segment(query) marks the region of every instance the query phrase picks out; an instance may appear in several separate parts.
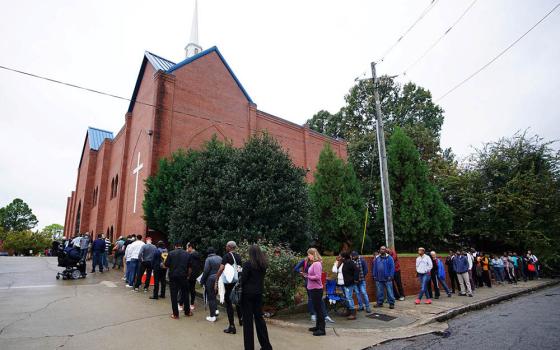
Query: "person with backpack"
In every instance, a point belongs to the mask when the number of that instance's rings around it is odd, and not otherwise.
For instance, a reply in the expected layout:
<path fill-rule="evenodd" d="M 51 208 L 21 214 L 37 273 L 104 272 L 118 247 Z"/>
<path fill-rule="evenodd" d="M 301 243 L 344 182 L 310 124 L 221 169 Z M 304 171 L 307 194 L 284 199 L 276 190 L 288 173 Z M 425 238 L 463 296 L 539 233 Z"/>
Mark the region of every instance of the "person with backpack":
<path fill-rule="evenodd" d="M 207 257 L 205 261 L 204 266 L 203 273 L 200 281 L 201 285 L 205 286 L 205 291 L 210 313 L 205 319 L 210 322 L 215 322 L 218 314 L 217 305 L 217 296 L 214 287 L 216 281 L 216 277 L 217 273 L 220 268 L 222 260 L 220 256 L 216 255 L 213 247 L 209 247 L 207 250 Z"/>
<path fill-rule="evenodd" d="M 387 298 L 389 303 L 390 309 L 394 309 L 395 299 L 393 292 L 393 280 L 395 273 L 395 267 L 393 259 L 387 252 L 386 246 L 382 246 L 380 249 L 380 253 L 372 262 L 372 276 L 376 285 L 377 302 L 374 307 L 378 308 L 383 306 L 385 295 L 385 290 L 387 290 Z"/>
<path fill-rule="evenodd" d="M 268 335 L 266 323 L 263 317 L 263 306 L 264 280 L 268 265 L 267 258 L 258 245 L 254 244 L 249 247 L 248 254 L 249 258 L 243 265 L 241 276 L 242 296 L 241 302 L 242 304 L 244 327 L 243 326 L 244 346 L 245 350 L 254 350 L 254 339 L 253 320 L 261 350 L 273 350 Z"/>
<path fill-rule="evenodd" d="M 437 256 L 435 251 L 431 251 L 430 253 L 432 260 L 433 265 L 437 267 L 432 269 L 432 282 L 436 281 L 434 282 L 435 293 L 435 299 L 439 299 L 440 294 L 439 285 L 443 286 L 444 289 L 448 297 L 452 296 L 450 291 L 446 283 L 445 278 L 445 268 L 443 263 Z"/>
<path fill-rule="evenodd" d="M 224 329 L 224 333 L 231 334 L 236 334 L 236 329 L 234 321 L 234 314 L 233 305 L 230 298 L 231 293 L 238 279 L 239 267 L 242 266 L 242 261 L 240 255 L 236 253 L 237 245 L 233 240 L 226 243 L 226 253 L 222 258 L 221 265 L 216 275 L 216 281 L 213 289 L 217 292 L 218 288 L 218 282 L 227 267 L 227 271 L 224 276 L 225 278 L 224 282 L 225 288 L 225 301 L 229 324 L 228 328 Z M 242 315 L 240 305 L 235 306 L 239 321 L 240 327 L 242 324 Z"/>
<path fill-rule="evenodd" d="M 187 305 L 189 305 L 188 283 L 187 281 L 189 276 L 190 264 L 190 256 L 182 247 L 180 243 L 175 243 L 175 249 L 168 254 L 164 264 L 169 270 L 170 294 L 171 304 L 173 313 L 170 317 L 173 319 L 179 319 L 178 295 L 179 291 Z M 189 317 L 193 315 L 193 314 L 189 307 L 184 309 L 185 316 Z"/>
<path fill-rule="evenodd" d="M 168 252 L 163 241 L 159 241 L 157 244 L 157 250 L 154 255 L 152 263 L 153 272 L 154 276 L 154 284 L 153 295 L 149 298 L 155 300 L 161 298 L 165 298 L 166 284 L 166 280 L 167 268 L 165 264 L 168 254 Z"/>
<path fill-rule="evenodd" d="M 188 285 L 190 296 L 190 309 L 194 311 L 195 307 L 196 286 L 197 278 L 201 275 L 203 267 L 202 262 L 202 258 L 199 252 L 195 250 L 195 245 L 192 241 L 187 244 L 187 251 L 190 255 L 191 265 L 191 272 L 190 277 L 188 281 Z"/>

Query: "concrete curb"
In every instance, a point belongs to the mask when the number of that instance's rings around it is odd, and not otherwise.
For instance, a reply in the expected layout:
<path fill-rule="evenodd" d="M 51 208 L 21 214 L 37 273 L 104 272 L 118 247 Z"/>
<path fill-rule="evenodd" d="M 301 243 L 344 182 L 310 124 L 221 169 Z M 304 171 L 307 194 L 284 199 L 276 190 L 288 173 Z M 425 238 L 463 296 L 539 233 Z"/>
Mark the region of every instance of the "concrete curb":
<path fill-rule="evenodd" d="M 436 322 L 441 322 L 446 321 L 466 312 L 482 309 L 488 306 L 526 294 L 542 289 L 550 287 L 559 284 L 560 280 L 554 280 L 543 283 L 539 285 L 517 291 L 512 292 L 502 295 L 489 298 L 470 304 L 454 308 L 439 314 L 417 325 L 424 325 Z"/>

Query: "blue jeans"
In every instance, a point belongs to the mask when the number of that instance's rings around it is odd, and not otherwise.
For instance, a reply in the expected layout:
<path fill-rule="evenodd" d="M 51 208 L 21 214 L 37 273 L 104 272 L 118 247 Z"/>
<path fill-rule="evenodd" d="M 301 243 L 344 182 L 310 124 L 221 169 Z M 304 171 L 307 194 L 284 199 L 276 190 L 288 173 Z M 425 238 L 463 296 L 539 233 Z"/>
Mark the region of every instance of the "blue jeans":
<path fill-rule="evenodd" d="M 81 258 L 85 260 L 86 258 L 88 249 L 86 247 L 85 249 L 81 249 L 80 254 Z"/>
<path fill-rule="evenodd" d="M 129 261 L 127 261 L 127 266 L 126 275 L 127 282 L 130 286 L 134 286 L 135 278 L 137 273 L 138 265 L 138 259 L 132 259 Z"/>
<path fill-rule="evenodd" d="M 350 286 L 344 286 L 344 293 L 347 300 L 347 303 L 349 310 L 354 310 L 355 308 L 353 297 L 354 284 Z"/>
<path fill-rule="evenodd" d="M 99 266 L 99 271 L 103 271 L 103 266 L 102 262 L 101 253 L 99 252 L 93 252 L 92 263 L 92 271 L 95 271 L 96 266 Z"/>
<path fill-rule="evenodd" d="M 427 274 L 418 274 L 418 278 L 420 283 L 420 287 L 421 287 L 418 297 L 421 301 L 423 295 L 425 295 L 427 299 L 430 299 L 430 297 L 427 290 L 428 283 L 429 283 L 431 278 L 430 274 L 426 273 Z"/>
<path fill-rule="evenodd" d="M 366 289 L 366 281 L 362 281 L 353 286 L 353 290 L 356 294 L 358 302 L 359 308 L 362 309 L 364 308 L 369 309 L 370 305 L 369 298 Z"/>
<path fill-rule="evenodd" d="M 494 270 L 497 282 L 504 282 L 504 267 L 494 266 Z"/>
<path fill-rule="evenodd" d="M 108 264 L 108 256 L 107 252 L 103 252 L 102 254 L 101 252 L 102 264 L 106 269 L 109 269 Z"/>
<path fill-rule="evenodd" d="M 451 293 L 445 281 L 445 279 L 440 279 L 438 275 L 437 279 L 439 284 L 440 283 L 442 285 L 447 295 L 451 294 Z"/>
<path fill-rule="evenodd" d="M 393 285 L 392 281 L 376 281 L 376 285 L 377 305 L 383 305 L 385 297 L 385 288 L 387 291 L 387 298 L 390 305 L 394 305 L 395 303 L 395 299 L 393 291 Z"/>

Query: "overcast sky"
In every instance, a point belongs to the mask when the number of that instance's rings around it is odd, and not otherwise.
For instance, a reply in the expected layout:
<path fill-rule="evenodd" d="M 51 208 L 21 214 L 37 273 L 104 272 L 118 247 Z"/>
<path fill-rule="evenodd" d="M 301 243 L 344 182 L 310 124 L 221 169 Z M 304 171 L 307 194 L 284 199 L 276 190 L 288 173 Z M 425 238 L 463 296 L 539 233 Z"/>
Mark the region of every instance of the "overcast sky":
<path fill-rule="evenodd" d="M 431 0 L 398 1 L 302 0 L 263 1 L 199 0 L 199 38 L 204 48 L 217 45 L 259 109 L 300 124 L 322 108 L 335 113 L 344 104 L 344 97 L 356 77 L 369 70 L 369 63 L 382 55 L 424 10 Z M 144 51 L 148 50 L 176 62 L 184 58 L 184 47 L 189 39 L 194 0 L 123 1 L 23 0 L 0 0 L 0 64 L 127 97 L 131 96 Z M 75 186 L 78 165 L 87 126 L 93 126 L 117 132 L 123 124 L 126 102 L 0 70 L 0 207 L 19 196 L 29 204 L 39 219 L 39 227 L 64 222 L 66 199 Z M 476 146 L 527 128 L 551 141 L 560 135 L 559 111 L 560 88 L 560 8 L 532 32 L 486 70 L 440 102 L 445 111 L 441 145 L 452 148 L 458 156 L 465 157 Z M 558 0 L 497 1 L 479 0 L 457 26 L 399 82 L 413 81 L 431 90 L 436 98 L 495 56 L 555 6 Z M 400 74 L 456 20 L 473 0 L 440 0 L 378 67 L 378 74 Z"/>

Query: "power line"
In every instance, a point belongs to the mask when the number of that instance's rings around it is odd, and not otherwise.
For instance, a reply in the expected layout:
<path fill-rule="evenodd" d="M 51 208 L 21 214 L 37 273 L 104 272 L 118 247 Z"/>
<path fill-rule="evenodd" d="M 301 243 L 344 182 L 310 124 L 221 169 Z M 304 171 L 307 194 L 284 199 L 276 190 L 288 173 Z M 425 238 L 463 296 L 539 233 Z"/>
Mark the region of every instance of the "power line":
<path fill-rule="evenodd" d="M 155 108 L 157 110 L 180 114 L 214 123 L 227 125 L 245 130 L 247 130 L 247 126 L 238 125 L 230 122 L 194 115 L 174 109 L 170 109 L 160 106 L 155 105 L 134 99 L 128 98 L 98 90 L 89 88 L 55 79 L 24 71 L 0 65 L 0 69 L 2 69 L 34 78 L 82 90 L 117 99 L 129 102 L 133 102 L 142 105 Z M 300 142 L 303 140 L 281 135 L 274 135 L 275 137 Z M 315 142 L 307 140 L 308 143 L 319 145 L 324 145 L 324 143 Z M 335 140 L 331 136 L 323 135 L 326 137 Z M 256 131 L 255 129 L 250 131 Z"/>
<path fill-rule="evenodd" d="M 403 75 L 406 75 L 409 70 L 416 66 L 431 50 L 435 48 L 450 31 L 457 25 L 470 10 L 478 0 L 473 0 L 470 4 L 457 19 L 434 43 L 430 46 L 410 65 L 404 70 Z"/>
<path fill-rule="evenodd" d="M 504 54 L 521 40 L 528 34 L 548 17 L 559 7 L 560 7 L 560 3 L 558 3 L 547 13 L 537 22 L 531 27 L 527 31 L 514 41 L 497 55 L 488 62 L 478 69 L 471 74 L 459 83 L 445 93 L 434 101 L 437 103 L 444 98 L 467 82 L 489 66 Z"/>
<path fill-rule="evenodd" d="M 432 0 L 430 3 L 423 11 L 420 15 L 408 28 L 396 41 L 396 42 L 389 47 L 378 61 L 379 62 L 383 62 L 386 57 L 408 34 L 433 8 L 438 1 L 439 0 Z"/>

